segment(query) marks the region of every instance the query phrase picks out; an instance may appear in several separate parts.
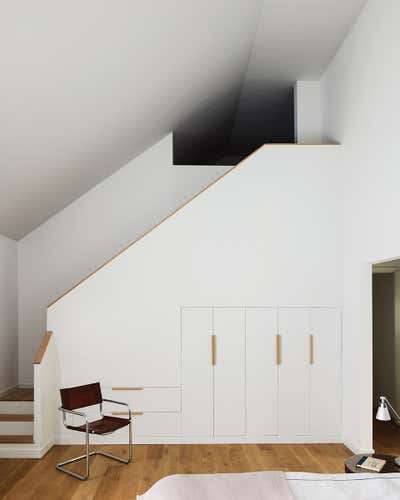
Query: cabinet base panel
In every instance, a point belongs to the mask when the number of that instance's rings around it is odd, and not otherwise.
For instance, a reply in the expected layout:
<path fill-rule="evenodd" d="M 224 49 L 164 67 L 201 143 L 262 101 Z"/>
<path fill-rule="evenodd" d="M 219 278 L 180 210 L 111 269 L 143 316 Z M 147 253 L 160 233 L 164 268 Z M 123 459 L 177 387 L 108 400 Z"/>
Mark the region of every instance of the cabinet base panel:
<path fill-rule="evenodd" d="M 215 438 L 203 436 L 198 437 L 194 436 L 187 436 L 183 437 L 177 436 L 134 436 L 134 444 L 303 444 L 343 444 L 343 436 L 285 436 L 228 436 Z M 126 444 L 126 436 L 121 436 L 115 435 L 113 436 L 91 436 L 91 444 Z M 79 436 L 59 435 L 56 440 L 56 444 L 64 445 L 83 444 L 83 439 Z"/>

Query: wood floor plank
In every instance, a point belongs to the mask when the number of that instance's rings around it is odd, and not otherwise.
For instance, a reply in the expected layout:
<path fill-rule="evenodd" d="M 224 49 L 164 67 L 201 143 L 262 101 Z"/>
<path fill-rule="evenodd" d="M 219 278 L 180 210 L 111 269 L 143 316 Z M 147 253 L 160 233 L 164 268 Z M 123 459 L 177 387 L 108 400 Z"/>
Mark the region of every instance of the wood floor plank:
<path fill-rule="evenodd" d="M 243 472 L 266 470 L 325 472 L 342 472 L 344 459 L 352 454 L 344 445 L 331 444 L 304 445 L 300 444 L 258 444 L 184 445 L 134 445 L 134 460 L 127 466 L 101 456 L 91 457 L 91 478 L 87 481 L 81 481 L 55 470 L 56 463 L 82 454 L 84 448 L 80 446 L 54 446 L 42 460 L 10 459 L 0 459 L 0 498 L 10 500 L 32 500 L 41 499 L 64 500 L 133 500 L 137 494 L 142 494 L 158 480 L 171 474 L 184 473 Z M 104 451 L 121 456 L 127 456 L 127 447 L 120 445 L 100 446 Z M 82 473 L 84 469 L 84 461 L 69 465 L 70 469 Z M 386 437 L 385 446 L 393 442 Z"/>
<path fill-rule="evenodd" d="M 34 399 L 34 392 L 33 388 L 18 388 L 10 391 L 4 394 L 0 397 L 0 401 L 33 401 Z"/>
<path fill-rule="evenodd" d="M 10 491 L 14 488 L 20 485 L 22 480 L 24 479 L 35 466 L 38 462 L 37 460 L 29 459 L 19 459 L 17 464 L 13 465 L 12 470 L 7 471 L 7 473 L 2 479 L 0 483 L 0 498 L 5 498 Z M 5 463 L 7 459 L 2 459 L 0 463 L 0 470 L 9 469 Z M 17 460 L 11 459 L 14 463 Z"/>

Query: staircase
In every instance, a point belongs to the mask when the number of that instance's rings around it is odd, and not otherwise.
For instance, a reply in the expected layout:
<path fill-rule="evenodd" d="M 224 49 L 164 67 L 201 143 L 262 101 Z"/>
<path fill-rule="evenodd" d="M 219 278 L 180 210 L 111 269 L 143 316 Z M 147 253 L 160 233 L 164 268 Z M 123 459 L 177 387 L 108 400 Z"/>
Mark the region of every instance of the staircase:
<path fill-rule="evenodd" d="M 59 382 L 56 376 L 58 364 L 54 344 L 51 340 L 52 332 L 45 332 L 34 362 L 34 389 L 16 388 L 0 396 L 0 458 L 42 458 L 54 444 L 55 428 L 55 408 L 57 407 Z"/>
<path fill-rule="evenodd" d="M 0 444 L 14 445 L 29 444 L 33 443 L 34 426 L 33 409 L 33 389 L 15 389 L 0 397 Z"/>

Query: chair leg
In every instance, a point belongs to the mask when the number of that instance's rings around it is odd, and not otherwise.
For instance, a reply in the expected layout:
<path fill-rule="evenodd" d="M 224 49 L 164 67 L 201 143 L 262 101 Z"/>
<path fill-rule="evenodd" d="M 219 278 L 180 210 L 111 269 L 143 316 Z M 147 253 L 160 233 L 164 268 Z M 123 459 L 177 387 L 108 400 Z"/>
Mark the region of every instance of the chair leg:
<path fill-rule="evenodd" d="M 129 425 L 129 431 L 128 454 L 128 459 L 123 459 L 125 458 L 115 456 L 106 452 L 99 450 L 89 452 L 89 432 L 86 433 L 86 453 L 78 457 L 67 460 L 56 465 L 56 469 L 72 476 L 81 480 L 87 480 L 89 477 L 89 460 L 90 456 L 101 455 L 114 460 L 127 464 L 131 462 L 132 456 L 132 423 L 130 420 Z M 86 459 L 86 475 L 81 475 L 77 473 L 70 471 L 62 466 L 81 460 Z"/>
<path fill-rule="evenodd" d="M 129 425 L 129 431 L 128 452 L 128 459 L 123 459 L 125 458 L 115 456 L 103 451 L 96 451 L 92 453 L 96 454 L 101 455 L 109 458 L 123 463 L 126 464 L 130 463 L 132 458 L 132 423 L 130 420 Z"/>
<path fill-rule="evenodd" d="M 56 469 L 72 476 L 81 480 L 87 480 L 89 477 L 89 460 L 90 456 L 97 454 L 97 451 L 89 452 L 89 434 L 90 433 L 86 432 L 86 453 L 78 457 L 67 460 L 56 465 Z M 77 473 L 70 471 L 63 467 L 63 466 L 76 461 L 83 460 L 81 459 L 86 459 L 86 475 L 81 475 Z"/>

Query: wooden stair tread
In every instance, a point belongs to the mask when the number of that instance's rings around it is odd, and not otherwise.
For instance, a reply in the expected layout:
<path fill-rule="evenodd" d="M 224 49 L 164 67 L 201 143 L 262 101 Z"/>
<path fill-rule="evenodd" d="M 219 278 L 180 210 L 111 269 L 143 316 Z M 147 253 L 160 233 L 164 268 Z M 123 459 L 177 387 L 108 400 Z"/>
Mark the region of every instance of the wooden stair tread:
<path fill-rule="evenodd" d="M 33 389 L 22 388 L 18 388 L 10 391 L 0 396 L 0 401 L 16 401 L 20 402 L 33 401 L 34 399 L 34 393 Z"/>
<path fill-rule="evenodd" d="M 33 422 L 34 418 L 33 414 L 1 414 L 0 412 L 0 422 Z"/>
<path fill-rule="evenodd" d="M 0 435 L 0 443 L 16 444 L 25 443 L 33 443 L 33 435 Z"/>

